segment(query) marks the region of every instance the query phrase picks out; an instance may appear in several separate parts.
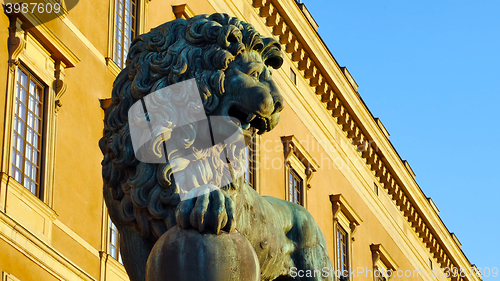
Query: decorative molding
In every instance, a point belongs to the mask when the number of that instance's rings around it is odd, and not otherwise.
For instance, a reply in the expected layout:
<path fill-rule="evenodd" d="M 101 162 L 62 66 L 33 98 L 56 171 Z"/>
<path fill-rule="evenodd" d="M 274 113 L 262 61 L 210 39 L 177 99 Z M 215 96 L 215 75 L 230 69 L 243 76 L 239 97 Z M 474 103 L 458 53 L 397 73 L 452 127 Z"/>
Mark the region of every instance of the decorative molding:
<path fill-rule="evenodd" d="M 16 20 L 20 20 L 23 26 L 20 30 L 27 29 L 51 54 L 52 59 L 55 61 L 59 60 L 63 62 L 66 67 L 69 68 L 74 67 L 80 60 L 54 33 L 33 14 L 29 13 L 24 14 L 20 13 L 21 14 L 14 14 L 9 18 L 16 18 Z M 64 17 L 63 21 L 68 18 Z"/>
<path fill-rule="evenodd" d="M 350 84 L 357 93 L 358 85 L 348 70 L 347 67 L 341 67 L 342 72 L 345 76 L 347 80 L 348 80 Z"/>
<path fill-rule="evenodd" d="M 55 79 L 53 87 L 55 93 L 54 110 L 56 114 L 62 105 L 60 99 L 67 89 L 67 84 L 64 83 L 64 69 L 67 67 L 74 67 L 79 61 L 78 57 L 49 29 L 45 25 L 41 24 L 36 16 L 29 14 L 9 14 L 9 19 L 10 23 L 9 30 L 8 48 L 9 52 L 9 68 L 12 74 L 19 64 L 19 57 L 21 53 L 27 46 L 28 40 L 35 41 L 41 47 L 54 62 L 55 74 Z M 26 28 L 30 31 L 25 31 Z"/>
<path fill-rule="evenodd" d="M 2 279 L 0 280 L 5 281 L 20 281 L 19 279 L 15 277 L 11 274 L 8 273 L 4 271 L 2 273 Z"/>
<path fill-rule="evenodd" d="M 388 140 L 390 136 L 390 135 L 386 128 L 385 127 L 382 122 L 379 118 L 375 118 L 375 122 L 376 122 L 378 126 L 387 138 Z"/>
<path fill-rule="evenodd" d="M 416 174 L 415 174 L 407 160 L 403 160 L 403 163 L 409 174 L 414 178 L 416 177 Z"/>
<path fill-rule="evenodd" d="M 7 188 L 9 181 L 11 178 L 8 174 L 4 172 L 0 172 L 0 212 L 4 212 L 5 213 L 6 204 Z"/>
<path fill-rule="evenodd" d="M 319 26 L 316 22 L 313 17 L 308 10 L 305 5 L 306 4 L 300 3 L 298 3 L 298 6 L 299 8 L 303 13 L 307 20 L 311 25 L 312 28 L 317 31 L 317 30 Z"/>
<path fill-rule="evenodd" d="M 6 186 L 1 186 L 2 189 L 6 189 L 6 199 L 5 213 L 19 224 L 23 225 L 28 230 L 32 233 L 36 233 L 39 238 L 50 242 L 52 235 L 52 229 L 53 223 L 57 218 L 56 212 L 34 195 L 27 189 L 11 177 L 9 176 Z"/>
<path fill-rule="evenodd" d="M 461 248 L 462 244 L 461 243 L 455 234 L 456 233 L 451 233 L 451 235 L 453 239 L 459 248 Z"/>
<path fill-rule="evenodd" d="M 173 5 L 172 4 L 172 9 L 176 19 L 182 18 L 187 19 L 195 16 L 195 14 L 188 5 L 189 4 L 183 3 L 185 4 Z"/>
<path fill-rule="evenodd" d="M 47 242 L 42 240 L 37 236 L 19 224 L 7 214 L 0 212 L 0 239 L 7 243 L 50 274 L 51 274 L 56 278 L 62 280 L 76 280 L 95 281 L 97 280 L 73 262 L 56 250 Z"/>
<path fill-rule="evenodd" d="M 104 99 L 99 99 L 101 109 L 102 108 L 105 112 L 109 106 L 112 102 L 112 98 L 106 98 Z"/>
<path fill-rule="evenodd" d="M 106 259 L 106 276 L 107 276 L 106 280 L 129 280 L 129 277 L 123 265 L 118 262 L 117 260 L 110 256 L 111 255 L 106 254 L 107 258 Z"/>
<path fill-rule="evenodd" d="M 293 153 L 305 167 L 306 183 L 306 187 L 311 188 L 310 182 L 312 178 L 314 172 L 316 172 L 319 166 L 309 153 L 305 149 L 295 137 L 293 134 L 289 136 L 284 136 L 280 138 L 284 146 L 285 159 L 285 163 L 288 163 L 290 157 Z"/>
<path fill-rule="evenodd" d="M 59 60 L 58 59 L 55 63 L 55 79 L 54 83 L 55 101 L 55 112 L 57 113 L 60 107 L 62 107 L 62 103 L 60 100 L 63 94 L 66 92 L 67 88 L 67 84 L 64 82 L 65 74 L 64 72 L 65 66 L 63 62 Z"/>
<path fill-rule="evenodd" d="M 14 16 L 10 16 L 9 19 L 10 24 L 8 28 L 9 32 L 8 45 L 9 60 L 8 62 L 9 66 L 9 70 L 13 73 L 19 64 L 18 58 L 21 52 L 26 46 L 26 41 L 24 37 L 24 33 L 21 28 L 22 22 L 19 18 Z"/>
<path fill-rule="evenodd" d="M 152 0 L 145 0 L 143 1 L 138 1 L 138 12 L 139 16 L 138 17 L 138 21 L 139 25 L 137 31 L 137 35 L 143 34 L 149 32 L 149 29 L 147 28 L 148 24 L 148 20 L 149 4 Z"/>
<path fill-rule="evenodd" d="M 114 72 L 112 68 L 110 68 L 110 62 L 113 62 L 114 51 L 114 47 L 115 17 L 116 6 L 115 0 L 109 0 L 108 17 L 108 26 L 107 24 L 108 29 L 107 48 L 107 52 L 104 56 L 94 47 L 95 51 L 96 51 L 95 55 L 102 59 L 103 62 L 114 75 L 117 76 L 119 71 Z M 116 68 L 119 67 L 115 64 Z M 88 44 L 91 44 L 90 40 Z"/>
<path fill-rule="evenodd" d="M 339 214 L 339 212 L 341 212 L 346 216 L 350 223 L 351 232 L 352 236 L 356 231 L 356 227 L 360 225 L 362 222 L 362 220 L 348 203 L 346 199 L 340 194 L 336 194 L 334 195 L 330 195 L 329 197 L 332 204 L 333 210 L 333 217 L 336 221 Z"/>
<path fill-rule="evenodd" d="M 52 222 L 56 226 L 79 244 L 93 255 L 96 257 L 99 257 L 99 251 L 96 249 L 89 243 L 60 220 L 58 219 L 57 219 Z"/>
<path fill-rule="evenodd" d="M 372 256 L 374 265 L 376 265 L 378 261 L 382 261 L 386 268 L 392 271 L 397 271 L 398 267 L 397 263 L 396 263 L 381 244 L 372 244 L 370 245 L 370 249 L 372 252 Z"/>
<path fill-rule="evenodd" d="M 120 73 L 122 69 L 115 63 L 111 57 L 105 57 L 106 65 L 112 74 L 116 77 Z"/>
<path fill-rule="evenodd" d="M 438 213 L 440 212 L 438 208 L 435 204 L 431 198 L 432 197 L 427 197 L 427 199 L 432 208 L 436 213 L 436 214 L 440 214 Z"/>

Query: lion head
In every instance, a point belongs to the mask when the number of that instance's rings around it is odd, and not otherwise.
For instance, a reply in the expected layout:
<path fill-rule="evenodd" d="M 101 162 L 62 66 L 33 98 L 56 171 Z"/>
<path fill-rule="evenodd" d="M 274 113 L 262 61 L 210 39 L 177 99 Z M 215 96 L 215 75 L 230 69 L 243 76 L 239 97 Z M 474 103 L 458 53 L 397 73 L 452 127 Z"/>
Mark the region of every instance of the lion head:
<path fill-rule="evenodd" d="M 134 39 L 129 50 L 126 66 L 117 77 L 113 85 L 112 103 L 106 111 L 104 135 L 99 144 L 104 155 L 102 163 L 105 194 L 112 194 L 113 203 L 106 201 L 113 221 L 133 223 L 143 236 L 156 240 L 167 230 L 176 224 L 174 213 L 179 201 L 179 187 L 171 175 L 176 168 L 186 170 L 186 176 L 206 183 L 220 180 L 220 165 L 214 161 L 206 161 L 207 154 L 218 152 L 197 150 L 197 160 L 191 163 L 173 164 L 177 152 L 168 155 L 168 163 L 146 163 L 136 160 L 132 146 L 127 112 L 136 101 L 157 90 L 179 82 L 195 78 L 206 115 L 228 116 L 227 121 L 242 127 L 246 140 L 256 133 L 261 134 L 273 129 L 277 125 L 284 102 L 271 76 L 273 68 L 278 69 L 283 61 L 280 44 L 274 39 L 261 36 L 251 25 L 224 14 L 201 15 L 188 19 L 178 19 L 164 24 Z M 182 141 L 185 149 L 191 149 L 197 137 L 196 125 L 177 131 L 179 135 L 174 141 Z M 182 102 L 182 98 L 171 97 L 168 101 L 168 109 L 163 112 L 165 127 L 175 127 L 176 123 L 172 118 L 177 102 Z M 242 150 L 232 149 L 237 159 Z M 232 165 L 237 169 L 242 169 L 243 165 Z"/>

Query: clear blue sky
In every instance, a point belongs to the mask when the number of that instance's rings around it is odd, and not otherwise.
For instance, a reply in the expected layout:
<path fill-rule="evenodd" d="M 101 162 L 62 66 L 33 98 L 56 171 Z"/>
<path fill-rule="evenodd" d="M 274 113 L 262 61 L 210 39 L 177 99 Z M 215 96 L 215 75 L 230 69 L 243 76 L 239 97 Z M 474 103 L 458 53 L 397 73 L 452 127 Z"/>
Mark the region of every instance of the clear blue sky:
<path fill-rule="evenodd" d="M 347 66 L 359 86 L 359 92 L 375 117 L 379 117 L 391 135 L 390 139 L 402 158 L 408 160 L 416 175 L 416 180 L 427 196 L 432 198 L 440 210 L 440 215 L 450 232 L 454 232 L 462 244 L 462 248 L 472 264 L 482 267 L 500 267 L 500 164 L 500 138 L 498 117 L 500 102 L 500 1 L 492 0 L 469 1 L 387 0 L 373 1 L 303 0 L 319 25 L 319 33 L 341 66 Z M 490 277 L 483 280 L 498 280 Z"/>

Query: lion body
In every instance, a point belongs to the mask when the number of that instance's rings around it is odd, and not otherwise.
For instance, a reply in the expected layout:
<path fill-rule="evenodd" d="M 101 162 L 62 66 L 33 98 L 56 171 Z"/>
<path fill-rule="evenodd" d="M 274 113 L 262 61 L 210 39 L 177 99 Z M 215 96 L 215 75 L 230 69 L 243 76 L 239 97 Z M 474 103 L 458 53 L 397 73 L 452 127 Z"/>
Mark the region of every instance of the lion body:
<path fill-rule="evenodd" d="M 111 219 L 116 225 L 121 236 L 120 246 L 124 265 L 132 281 L 144 281 L 146 262 L 152 248 L 158 238 L 175 225 L 185 228 L 193 227 L 203 231 L 207 229 L 217 233 L 221 229 L 236 229 L 245 235 L 255 249 L 260 263 L 262 280 L 289 280 L 291 268 L 320 270 L 331 265 L 326 249 L 326 243 L 321 231 L 308 211 L 296 204 L 270 197 L 262 197 L 239 178 L 229 185 L 204 197 L 180 202 L 179 187 L 171 173 L 180 167 L 175 165 L 181 157 L 175 152 L 169 153 L 167 163 L 156 164 L 139 162 L 135 157 L 131 141 L 127 112 L 134 103 L 150 93 L 167 86 L 195 77 L 206 114 L 223 116 L 236 115 L 247 128 L 244 136 L 248 138 L 257 131 L 260 135 L 276 127 L 284 101 L 272 80 L 270 67 L 279 68 L 282 62 L 280 46 L 276 40 L 263 37 L 248 24 L 224 14 L 199 15 L 188 20 L 180 19 L 162 25 L 136 38 L 132 44 L 127 61 L 127 66 L 118 76 L 113 86 L 112 103 L 106 112 L 104 135 L 99 144 L 104 155 L 103 166 L 104 196 Z M 201 153 L 199 159 L 183 166 L 187 177 L 193 178 L 201 185 L 211 185 L 217 177 L 217 163 L 209 166 Z M 197 126 L 191 126 L 165 142 L 167 148 L 175 141 L 182 140 L 185 150 L 192 152 L 197 138 Z M 227 145 L 226 149 L 238 160 L 232 164 L 236 169 L 245 166 L 241 163 L 243 149 Z M 175 127 L 176 121 L 171 112 L 164 112 L 165 127 Z M 318 276 L 302 280 L 332 280 Z M 193 220 L 193 216 L 203 218 L 209 217 L 213 220 Z M 199 209 L 202 200 L 206 200 L 205 209 Z"/>

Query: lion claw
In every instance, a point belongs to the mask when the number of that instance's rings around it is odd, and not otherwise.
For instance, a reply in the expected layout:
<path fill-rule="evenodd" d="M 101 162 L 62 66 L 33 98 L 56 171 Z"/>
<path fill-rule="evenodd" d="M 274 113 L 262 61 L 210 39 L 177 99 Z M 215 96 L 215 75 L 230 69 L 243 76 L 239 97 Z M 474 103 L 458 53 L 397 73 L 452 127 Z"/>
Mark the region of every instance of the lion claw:
<path fill-rule="evenodd" d="M 181 229 L 187 229 L 191 227 L 198 230 L 200 233 L 209 230 L 217 234 L 222 230 L 229 232 L 234 231 L 234 202 L 225 194 L 223 190 L 219 189 L 212 185 L 208 184 L 197 189 L 197 194 L 193 194 L 192 198 L 182 201 L 178 206 L 176 212 L 176 219 L 177 223 Z"/>

